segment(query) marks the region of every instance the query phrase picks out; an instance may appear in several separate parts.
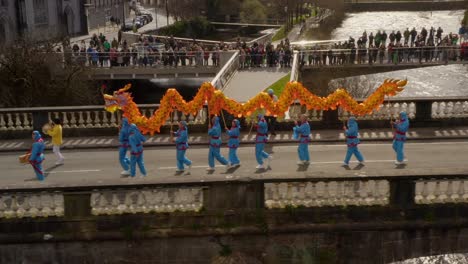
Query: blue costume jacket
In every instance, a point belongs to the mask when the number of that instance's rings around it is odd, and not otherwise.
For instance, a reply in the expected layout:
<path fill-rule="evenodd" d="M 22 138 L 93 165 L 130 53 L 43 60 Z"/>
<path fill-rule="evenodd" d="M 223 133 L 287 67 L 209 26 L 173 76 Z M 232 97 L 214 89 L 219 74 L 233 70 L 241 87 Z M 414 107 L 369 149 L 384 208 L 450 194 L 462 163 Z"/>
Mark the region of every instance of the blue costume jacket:
<path fill-rule="evenodd" d="M 357 146 L 360 142 L 359 137 L 358 139 L 358 134 L 359 128 L 358 130 L 358 125 L 355 118 L 354 117 L 350 117 L 348 121 L 348 128 L 345 132 L 346 136 L 346 142 L 348 147 L 353 147 Z"/>
<path fill-rule="evenodd" d="M 44 154 L 45 145 L 41 136 L 40 132 L 36 131 L 33 131 L 34 138 L 34 142 L 31 149 L 31 154 L 29 158 L 29 162 L 32 166 L 39 181 L 45 180 L 44 179 L 44 175 L 42 167 L 42 162 L 45 158 L 43 152 Z"/>
<path fill-rule="evenodd" d="M 188 132 L 187 125 L 185 121 L 182 121 L 181 124 L 183 125 L 183 129 L 181 129 L 177 130 L 174 134 L 177 138 L 175 139 L 176 147 L 176 151 L 177 167 L 179 171 L 184 171 L 184 165 L 190 166 L 192 163 L 185 155 L 186 151 L 189 147 L 188 142 Z"/>
<path fill-rule="evenodd" d="M 119 132 L 119 160 L 122 167 L 125 171 L 129 171 L 129 165 L 130 161 L 129 160 L 126 156 L 127 151 L 130 146 L 129 145 L 129 127 L 128 119 L 124 117 L 123 119 L 122 117 L 122 125 Z"/>
<path fill-rule="evenodd" d="M 143 144 L 146 140 L 146 138 L 141 134 L 139 130 L 135 124 L 131 124 L 129 130 L 130 134 L 129 135 L 129 142 L 131 154 L 130 165 L 130 174 L 133 178 L 134 177 L 136 172 L 136 164 L 138 164 L 140 171 L 143 175 L 146 175 L 146 170 L 144 165 L 143 156 Z"/>

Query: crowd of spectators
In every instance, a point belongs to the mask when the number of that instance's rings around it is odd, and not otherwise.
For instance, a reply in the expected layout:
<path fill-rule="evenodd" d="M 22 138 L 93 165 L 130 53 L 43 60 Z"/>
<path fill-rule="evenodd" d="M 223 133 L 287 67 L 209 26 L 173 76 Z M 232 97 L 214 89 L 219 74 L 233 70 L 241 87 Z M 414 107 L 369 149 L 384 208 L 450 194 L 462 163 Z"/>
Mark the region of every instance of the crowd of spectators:
<path fill-rule="evenodd" d="M 328 47 L 323 47 L 316 46 L 306 52 L 301 52 L 301 63 L 315 66 L 330 65 L 356 64 L 391 63 L 395 64 L 404 63 L 419 63 L 440 61 L 444 62 L 460 60 L 468 60 L 468 39 L 462 34 L 458 35 L 451 32 L 444 36 L 443 30 L 440 26 L 437 30 L 432 27 L 428 30 L 423 27 L 419 33 L 414 27 L 411 31 L 408 27 L 402 34 L 401 31 L 393 31 L 389 34 L 384 31 L 379 31 L 374 35 L 372 31 L 369 35 L 365 30 L 356 42 L 352 36 L 348 41 L 336 43 Z"/>
<path fill-rule="evenodd" d="M 239 50 L 239 62 L 241 68 L 260 67 L 291 67 L 293 55 L 293 48 L 287 38 L 275 46 L 271 43 L 259 43 L 255 42 L 248 44 L 238 38 L 236 42 L 231 43 L 217 42 L 208 43 L 195 40 L 189 41 L 181 41 L 172 37 L 162 38 L 141 35 L 136 43 L 129 45 L 126 40 L 114 39 L 110 42 L 103 34 L 93 36 L 89 43 L 81 42 L 65 48 L 65 58 L 83 65 L 98 67 L 118 67 L 133 66 L 144 67 L 165 66 L 169 67 L 188 66 L 219 66 L 220 56 L 220 51 Z M 297 48 L 300 52 L 300 61 L 302 65 L 320 66 L 327 65 L 390 63 L 417 63 L 440 61 L 444 62 L 460 60 L 468 60 L 468 39 L 462 34 L 455 34 L 451 33 L 444 35 L 442 28 L 436 29 L 432 27 L 428 31 L 424 27 L 418 32 L 415 28 L 402 31 L 393 31 L 388 35 L 385 30 L 369 34 L 365 31 L 357 41 L 352 37 L 347 41 L 325 46 L 316 45 L 311 48 Z"/>

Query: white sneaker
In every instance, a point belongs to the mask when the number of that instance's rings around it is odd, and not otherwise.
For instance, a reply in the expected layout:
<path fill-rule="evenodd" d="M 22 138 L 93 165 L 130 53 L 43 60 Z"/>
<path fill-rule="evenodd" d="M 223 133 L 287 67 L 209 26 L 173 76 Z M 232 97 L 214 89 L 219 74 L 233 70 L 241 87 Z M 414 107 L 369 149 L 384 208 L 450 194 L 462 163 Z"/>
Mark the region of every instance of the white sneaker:
<path fill-rule="evenodd" d="M 257 164 L 256 169 L 264 169 L 264 166 L 262 165 L 258 165 Z"/>
<path fill-rule="evenodd" d="M 270 167 L 270 164 L 273 158 L 272 154 L 271 156 L 270 154 L 267 159 L 267 167 Z"/>
<path fill-rule="evenodd" d="M 349 164 L 348 163 L 344 163 L 343 162 L 342 167 L 349 167 Z"/>
<path fill-rule="evenodd" d="M 395 165 L 402 165 L 406 163 L 403 162 L 395 161 Z"/>
<path fill-rule="evenodd" d="M 363 165 L 364 166 L 365 165 L 364 161 L 360 161 L 359 164 L 359 165 Z"/>
<path fill-rule="evenodd" d="M 302 162 L 306 165 L 310 164 L 310 161 L 304 161 Z"/>
<path fill-rule="evenodd" d="M 64 160 L 62 159 L 58 160 L 55 162 L 55 165 L 63 165 L 64 164 Z"/>
<path fill-rule="evenodd" d="M 303 161 L 297 161 L 297 165 L 303 165 L 306 163 Z"/>
<path fill-rule="evenodd" d="M 122 176 L 129 176 L 130 174 L 130 172 L 125 170 L 120 173 Z"/>
<path fill-rule="evenodd" d="M 188 168 L 187 171 L 190 172 L 192 168 L 192 164 L 190 164 L 189 166 L 188 164 Z"/>
<path fill-rule="evenodd" d="M 182 172 L 184 172 L 184 170 L 182 169 L 177 169 L 176 171 L 177 173 Z"/>
<path fill-rule="evenodd" d="M 216 169 L 213 167 L 209 167 L 205 170 L 209 171 L 213 171 Z"/>

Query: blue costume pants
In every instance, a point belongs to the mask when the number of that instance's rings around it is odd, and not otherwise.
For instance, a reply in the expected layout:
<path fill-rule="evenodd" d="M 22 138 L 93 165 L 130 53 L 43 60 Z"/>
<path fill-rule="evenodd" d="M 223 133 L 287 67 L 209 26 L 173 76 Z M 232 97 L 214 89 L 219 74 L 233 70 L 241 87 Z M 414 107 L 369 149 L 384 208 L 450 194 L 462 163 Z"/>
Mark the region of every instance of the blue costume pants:
<path fill-rule="evenodd" d="M 265 159 L 269 157 L 269 154 L 264 151 L 265 144 L 263 143 L 257 143 L 255 146 L 255 151 L 256 159 L 258 164 L 263 165 L 263 159 Z"/>
<path fill-rule="evenodd" d="M 220 153 L 220 149 L 221 148 L 217 147 L 210 146 L 208 157 L 209 167 L 213 168 L 214 166 L 215 168 L 215 163 L 214 159 L 218 160 L 221 164 L 226 165 L 228 164 L 228 162 Z"/>
<path fill-rule="evenodd" d="M 184 170 L 184 164 L 188 166 L 189 166 L 193 163 L 185 156 L 186 150 L 177 150 L 176 156 L 177 160 L 177 168 L 180 170 Z"/>
<path fill-rule="evenodd" d="M 141 174 L 146 176 L 146 170 L 144 164 L 143 157 L 143 153 L 137 155 L 133 155 L 132 153 L 130 160 L 130 173 L 131 177 L 134 177 L 136 173 L 136 164 L 138 164 Z"/>
<path fill-rule="evenodd" d="M 349 164 L 350 159 L 352 156 L 354 154 L 356 158 L 359 162 L 362 162 L 364 159 L 362 155 L 357 146 L 352 146 L 354 147 L 349 147 L 347 148 L 347 152 L 345 158 L 344 163 Z"/>
<path fill-rule="evenodd" d="M 403 162 L 404 160 L 404 141 L 394 140 L 393 143 L 393 148 L 396 153 L 396 157 L 398 162 Z"/>
<path fill-rule="evenodd" d="M 36 176 L 39 181 L 43 181 L 44 180 L 44 176 L 42 166 L 42 162 L 30 161 L 30 163 L 32 166 L 36 175 Z"/>
<path fill-rule="evenodd" d="M 237 155 L 237 148 L 229 148 L 229 163 L 230 161 L 231 165 L 235 165 L 240 164 L 240 161 Z"/>
<path fill-rule="evenodd" d="M 302 143 L 298 145 L 298 152 L 299 160 L 302 161 L 310 161 L 309 151 L 308 150 L 308 145 L 310 144 L 304 143 L 306 144 Z"/>
<path fill-rule="evenodd" d="M 129 170 L 129 166 L 130 162 L 126 154 L 128 150 L 128 148 L 126 147 L 119 147 L 119 160 L 122 167 L 125 171 L 127 171 Z"/>

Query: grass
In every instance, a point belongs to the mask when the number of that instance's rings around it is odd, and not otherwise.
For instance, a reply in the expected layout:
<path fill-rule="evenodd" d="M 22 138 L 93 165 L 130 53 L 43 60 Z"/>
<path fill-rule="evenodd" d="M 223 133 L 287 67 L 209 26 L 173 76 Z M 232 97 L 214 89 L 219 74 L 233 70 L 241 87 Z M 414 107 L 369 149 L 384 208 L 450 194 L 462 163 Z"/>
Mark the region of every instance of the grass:
<path fill-rule="evenodd" d="M 273 89 L 274 93 L 279 97 L 283 91 L 286 85 L 289 81 L 290 79 L 290 75 L 291 75 L 290 73 L 288 74 L 276 82 L 274 83 L 266 89 L 264 90 L 266 91 L 269 89 Z"/>

